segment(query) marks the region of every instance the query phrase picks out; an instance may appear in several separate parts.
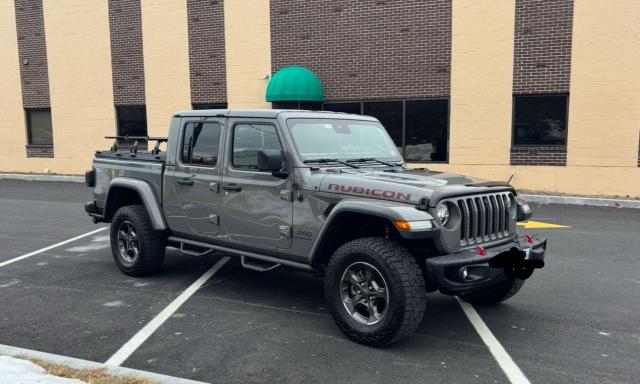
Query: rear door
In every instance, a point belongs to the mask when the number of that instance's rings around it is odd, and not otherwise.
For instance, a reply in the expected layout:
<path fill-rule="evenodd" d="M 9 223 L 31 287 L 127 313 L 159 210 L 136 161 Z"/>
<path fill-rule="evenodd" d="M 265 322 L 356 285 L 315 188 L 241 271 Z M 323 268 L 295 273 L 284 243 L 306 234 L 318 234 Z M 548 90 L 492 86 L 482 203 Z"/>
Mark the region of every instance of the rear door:
<path fill-rule="evenodd" d="M 277 126 L 275 120 L 261 119 L 254 120 L 242 119 L 230 119 L 227 141 L 227 149 L 222 186 L 222 220 L 223 234 L 228 236 L 228 240 L 240 244 L 272 250 L 276 248 L 287 248 L 291 247 L 292 203 L 292 174 L 286 179 L 277 178 L 269 172 L 259 171 L 257 167 L 257 149 L 282 149 L 282 142 L 277 131 Z"/>
<path fill-rule="evenodd" d="M 174 231 L 186 234 L 194 234 L 214 236 L 219 233 L 220 205 L 221 157 L 223 153 L 222 143 L 225 120 L 220 118 L 182 118 L 181 127 L 175 165 L 172 169 L 168 168 L 165 173 L 165 184 L 171 196 L 167 196 L 167 200 L 172 202 L 168 220 L 173 222 L 172 227 Z"/>

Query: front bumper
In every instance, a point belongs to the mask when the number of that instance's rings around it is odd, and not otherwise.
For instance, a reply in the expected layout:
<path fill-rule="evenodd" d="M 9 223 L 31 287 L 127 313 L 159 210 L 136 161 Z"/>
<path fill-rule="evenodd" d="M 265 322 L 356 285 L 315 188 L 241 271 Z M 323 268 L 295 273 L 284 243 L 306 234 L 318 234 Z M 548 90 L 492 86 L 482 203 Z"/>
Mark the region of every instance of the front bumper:
<path fill-rule="evenodd" d="M 544 258 L 547 240 L 534 237 L 519 236 L 507 243 L 481 250 L 472 249 L 442 256 L 433 257 L 426 260 L 426 269 L 428 282 L 431 287 L 444 293 L 453 295 L 466 294 L 495 285 L 515 276 L 526 279 L 530 276 L 534 268 L 541 268 L 544 264 Z"/>

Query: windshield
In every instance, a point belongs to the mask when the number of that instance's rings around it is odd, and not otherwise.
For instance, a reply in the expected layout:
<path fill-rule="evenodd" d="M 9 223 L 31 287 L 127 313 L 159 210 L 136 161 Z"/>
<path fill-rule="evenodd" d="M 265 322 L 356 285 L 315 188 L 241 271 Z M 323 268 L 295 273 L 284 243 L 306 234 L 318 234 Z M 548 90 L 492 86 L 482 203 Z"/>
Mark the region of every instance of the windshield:
<path fill-rule="evenodd" d="M 297 151 L 302 160 L 331 159 L 347 160 L 361 158 L 372 158 L 389 161 L 402 161 L 400 154 L 384 128 L 378 122 L 334 119 L 289 119 L 287 122 Z"/>

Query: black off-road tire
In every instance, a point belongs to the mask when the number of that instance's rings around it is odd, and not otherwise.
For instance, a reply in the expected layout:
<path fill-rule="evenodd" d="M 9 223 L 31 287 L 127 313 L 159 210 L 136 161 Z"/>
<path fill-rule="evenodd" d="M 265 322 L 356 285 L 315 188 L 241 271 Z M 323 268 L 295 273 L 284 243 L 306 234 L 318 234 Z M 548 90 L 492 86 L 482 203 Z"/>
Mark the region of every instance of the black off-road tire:
<path fill-rule="evenodd" d="M 399 341 L 412 334 L 422 321 L 426 305 L 425 281 L 421 270 L 414 258 L 405 248 L 394 240 L 374 237 L 353 240 L 341 246 L 332 256 L 326 269 L 324 285 L 326 302 L 335 321 L 343 333 L 353 341 L 369 346 L 380 347 Z M 389 303 L 384 314 L 378 323 L 370 325 L 358 323 L 349 313 L 343 303 L 341 287 L 342 276 L 351 264 L 358 262 L 367 263 L 375 267 L 382 275 L 387 285 L 389 296 Z"/>
<path fill-rule="evenodd" d="M 494 305 L 504 301 L 512 297 L 521 289 L 524 284 L 524 280 L 518 279 L 511 279 L 500 283 L 492 287 L 480 291 L 465 295 L 460 295 L 461 299 L 469 303 L 479 305 Z"/>
<path fill-rule="evenodd" d="M 161 267 L 164 261 L 166 236 L 162 232 L 154 230 L 148 215 L 145 209 L 142 205 L 129 205 L 121 207 L 117 210 L 112 219 L 110 233 L 111 249 L 113 257 L 117 266 L 124 274 L 136 277 L 146 276 L 157 272 Z M 120 227 L 123 222 L 131 223 L 137 237 L 138 249 L 138 256 L 133 260 L 128 262 L 121 256 L 118 241 L 118 232 Z"/>

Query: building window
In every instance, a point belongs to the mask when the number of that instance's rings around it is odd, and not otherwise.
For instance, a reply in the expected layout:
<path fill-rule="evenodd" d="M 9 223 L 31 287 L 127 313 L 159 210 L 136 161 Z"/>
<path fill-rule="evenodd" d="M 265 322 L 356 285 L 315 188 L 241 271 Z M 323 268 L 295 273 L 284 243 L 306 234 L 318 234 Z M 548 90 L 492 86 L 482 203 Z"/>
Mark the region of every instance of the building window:
<path fill-rule="evenodd" d="M 28 139 L 28 144 L 33 145 L 53 145 L 51 110 L 49 109 L 27 109 L 26 112 L 27 117 Z"/>
<path fill-rule="evenodd" d="M 567 119 L 568 99 L 567 95 L 528 96 L 514 96 L 513 139 L 514 146 L 566 146 L 567 136 Z"/>
<path fill-rule="evenodd" d="M 116 107 L 118 135 L 121 136 L 134 136 L 141 137 L 139 136 L 147 137 L 147 127 L 146 106 L 122 106 Z M 123 139 L 118 141 L 121 146 L 128 146 L 134 143 L 135 140 L 125 140 Z M 142 147 L 146 147 L 146 141 L 139 141 L 139 145 Z"/>
<path fill-rule="evenodd" d="M 386 101 L 376 102 L 330 102 L 324 104 L 324 110 L 329 111 L 369 115 L 378 119 L 386 129 L 407 162 L 448 162 L 449 103 L 448 99 L 428 99 L 426 100 Z"/>
<path fill-rule="evenodd" d="M 362 103 L 358 102 L 343 102 L 341 103 L 325 103 L 323 109 L 326 111 L 338 112 L 354 114 L 362 114 Z"/>
<path fill-rule="evenodd" d="M 275 109 L 301 110 L 313 110 L 317 111 L 322 109 L 322 103 L 315 101 L 279 101 L 272 103 L 272 108 Z"/>
<path fill-rule="evenodd" d="M 378 119 L 385 128 L 402 154 L 403 142 L 403 101 L 390 101 L 388 102 L 363 102 L 363 114 L 372 116 Z"/>
<path fill-rule="evenodd" d="M 448 161 L 448 137 L 449 105 L 448 100 L 441 100 L 413 100 L 405 102 L 405 159 L 409 162 L 427 162 L 431 161 L 444 162 Z"/>
<path fill-rule="evenodd" d="M 51 111 L 48 107 L 47 109 L 26 109 L 27 139 L 26 153 L 27 157 L 37 157 L 54 158 L 53 145 L 52 122 L 51 115 Z"/>
<path fill-rule="evenodd" d="M 260 124 L 240 123 L 235 126 L 233 130 L 232 163 L 234 167 L 239 169 L 258 170 L 257 163 L 257 151 L 261 149 L 282 149 L 276 131 L 275 126 L 268 124 Z"/>
<path fill-rule="evenodd" d="M 184 164 L 189 164 L 211 166 L 216 166 L 219 152 L 219 141 L 221 129 L 220 123 L 215 122 L 197 123 L 187 123 L 184 128 L 182 146 L 182 154 L 181 158 Z"/>
<path fill-rule="evenodd" d="M 228 107 L 227 103 L 207 103 L 205 104 L 193 104 L 192 107 L 193 110 L 198 110 L 217 109 L 227 109 Z"/>

